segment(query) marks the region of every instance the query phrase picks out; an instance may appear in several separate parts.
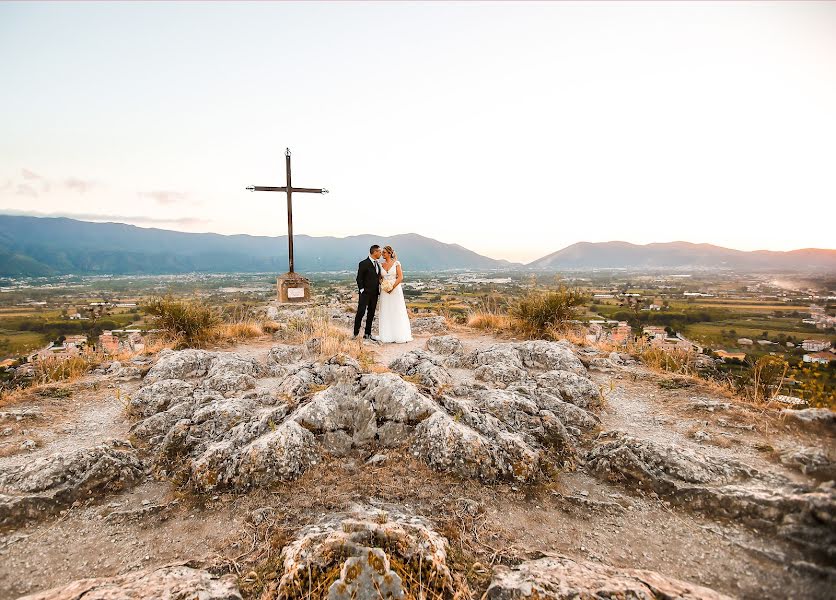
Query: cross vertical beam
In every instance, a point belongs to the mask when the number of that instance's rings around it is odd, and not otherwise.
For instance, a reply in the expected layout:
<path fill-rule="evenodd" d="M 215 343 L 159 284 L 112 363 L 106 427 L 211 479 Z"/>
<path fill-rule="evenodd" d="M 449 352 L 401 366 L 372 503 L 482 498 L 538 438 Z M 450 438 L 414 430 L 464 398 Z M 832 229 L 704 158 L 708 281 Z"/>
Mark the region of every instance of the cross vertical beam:
<path fill-rule="evenodd" d="M 292 212 L 292 197 L 291 168 L 291 154 L 289 148 L 286 148 L 286 175 L 288 231 L 288 251 L 289 273 L 294 273 L 293 231 Z"/>
<path fill-rule="evenodd" d="M 295 273 L 294 266 L 293 224 L 292 217 L 292 196 L 293 192 L 302 193 L 312 193 L 327 194 L 329 190 L 318 188 L 296 188 L 292 187 L 291 174 L 291 153 L 288 147 L 285 154 L 286 160 L 286 186 L 279 187 L 271 186 L 250 186 L 245 189 L 252 191 L 286 192 L 287 196 L 288 238 L 288 250 L 289 274 Z"/>

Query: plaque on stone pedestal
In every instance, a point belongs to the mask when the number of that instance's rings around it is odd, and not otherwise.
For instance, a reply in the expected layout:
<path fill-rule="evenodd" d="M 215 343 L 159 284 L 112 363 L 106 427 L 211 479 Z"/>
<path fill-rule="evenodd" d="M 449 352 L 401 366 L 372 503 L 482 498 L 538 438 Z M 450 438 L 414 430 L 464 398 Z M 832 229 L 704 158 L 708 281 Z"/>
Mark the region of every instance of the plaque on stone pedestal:
<path fill-rule="evenodd" d="M 297 273 L 286 273 L 277 278 L 278 300 L 281 303 L 306 302 L 310 300 L 310 281 Z"/>

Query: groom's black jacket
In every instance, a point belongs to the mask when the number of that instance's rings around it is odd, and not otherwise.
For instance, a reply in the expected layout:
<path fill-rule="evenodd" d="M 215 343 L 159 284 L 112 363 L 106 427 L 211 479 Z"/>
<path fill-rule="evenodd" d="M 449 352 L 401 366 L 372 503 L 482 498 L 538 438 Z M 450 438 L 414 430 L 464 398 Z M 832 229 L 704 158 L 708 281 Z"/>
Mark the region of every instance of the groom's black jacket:
<path fill-rule="evenodd" d="M 380 283 L 378 273 L 369 257 L 359 263 L 357 275 L 356 279 L 359 290 L 363 290 L 365 294 L 376 296 L 380 294 Z"/>

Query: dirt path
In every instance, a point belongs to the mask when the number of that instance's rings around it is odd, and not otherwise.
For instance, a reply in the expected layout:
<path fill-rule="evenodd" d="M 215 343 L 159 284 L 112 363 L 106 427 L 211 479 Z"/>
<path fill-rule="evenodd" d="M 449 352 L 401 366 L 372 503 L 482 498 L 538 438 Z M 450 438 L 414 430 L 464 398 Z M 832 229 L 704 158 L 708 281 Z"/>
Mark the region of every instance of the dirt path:
<path fill-rule="evenodd" d="M 811 571 L 787 566 L 805 557 L 795 546 L 731 522 L 719 522 L 672 507 L 658 497 L 605 483 L 581 470 L 559 474 L 553 482 L 536 486 L 484 485 L 436 473 L 408 456 L 391 457 L 377 467 L 364 466 L 364 457 L 321 464 L 290 485 L 242 496 L 180 497 L 170 484 L 149 478 L 132 490 L 69 509 L 57 518 L 26 526 L 0 538 L 0 600 L 7 600 L 83 577 L 111 576 L 139 567 L 191 560 L 215 563 L 220 560 L 246 570 L 253 553 L 254 528 L 247 522 L 254 509 L 269 508 L 288 531 L 329 511 L 343 509 L 355 502 L 402 504 L 434 521 L 450 537 L 453 564 L 471 573 L 471 585 L 478 591 L 492 562 L 510 562 L 542 553 L 555 552 L 623 567 L 646 568 L 745 598 L 828 598 L 831 591 L 826 581 Z M 653 441 L 676 443 L 718 456 L 732 457 L 761 470 L 771 470 L 798 481 L 811 481 L 808 477 L 777 462 L 773 448 L 804 443 L 833 448 L 833 434 L 806 434 L 748 407 L 740 407 L 697 386 L 667 389 L 660 386 L 661 377 L 637 366 L 591 374 L 604 391 L 608 402 L 600 415 L 603 430 L 619 429 Z M 27 420 L 27 435 L 39 438 L 39 447 L 31 452 L 15 452 L 0 460 L 0 466 L 16 464 L 56 450 L 66 451 L 113 437 L 126 438 L 130 422 L 123 409 L 124 398 L 137 390 L 138 382 L 110 382 L 102 378 L 88 378 L 72 386 L 70 397 L 33 396 L 13 408 L 40 412 L 41 417 Z M 367 344 L 381 368 L 408 350 L 424 347 L 428 335 L 402 345 Z M 469 350 L 497 342 L 488 335 L 457 333 Z M 272 343 L 266 340 L 234 348 L 245 355 L 263 358 Z M 16 421 L 9 439 L 19 444 L 23 421 Z"/>

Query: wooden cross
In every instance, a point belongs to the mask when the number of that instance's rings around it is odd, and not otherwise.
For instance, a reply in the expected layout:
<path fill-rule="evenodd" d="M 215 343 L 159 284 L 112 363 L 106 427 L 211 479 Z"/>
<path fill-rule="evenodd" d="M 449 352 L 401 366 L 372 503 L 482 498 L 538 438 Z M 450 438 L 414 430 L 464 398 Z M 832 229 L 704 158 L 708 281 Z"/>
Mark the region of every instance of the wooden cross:
<path fill-rule="evenodd" d="M 250 186 L 245 189 L 253 191 L 286 192 L 287 196 L 288 238 L 288 247 L 289 273 L 294 273 L 293 231 L 292 214 L 292 195 L 294 192 L 303 193 L 311 193 L 328 194 L 328 189 L 302 188 L 292 187 L 291 178 L 291 153 L 288 147 L 285 154 L 286 158 L 286 186 L 281 187 L 265 186 Z"/>

